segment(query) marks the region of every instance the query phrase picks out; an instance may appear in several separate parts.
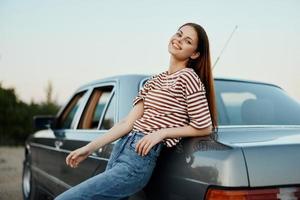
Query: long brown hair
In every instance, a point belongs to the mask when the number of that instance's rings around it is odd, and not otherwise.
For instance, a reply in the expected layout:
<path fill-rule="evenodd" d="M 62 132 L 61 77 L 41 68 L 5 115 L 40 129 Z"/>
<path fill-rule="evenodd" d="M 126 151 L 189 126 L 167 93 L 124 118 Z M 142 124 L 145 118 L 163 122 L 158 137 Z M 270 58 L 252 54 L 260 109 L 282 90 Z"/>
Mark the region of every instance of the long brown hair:
<path fill-rule="evenodd" d="M 215 94 L 214 85 L 214 81 L 212 73 L 211 64 L 209 41 L 206 33 L 203 27 L 195 23 L 185 23 L 187 24 L 182 25 L 179 29 L 183 27 L 184 26 L 189 26 L 193 27 L 196 32 L 197 32 L 198 40 L 197 50 L 196 51 L 200 53 L 200 57 L 199 55 L 198 58 L 194 59 L 189 59 L 187 66 L 189 68 L 193 68 L 199 77 L 201 81 L 204 85 L 205 86 L 206 96 L 212 120 L 212 123 L 214 131 L 217 131 L 217 126 L 218 121 L 217 116 L 217 112 Z"/>

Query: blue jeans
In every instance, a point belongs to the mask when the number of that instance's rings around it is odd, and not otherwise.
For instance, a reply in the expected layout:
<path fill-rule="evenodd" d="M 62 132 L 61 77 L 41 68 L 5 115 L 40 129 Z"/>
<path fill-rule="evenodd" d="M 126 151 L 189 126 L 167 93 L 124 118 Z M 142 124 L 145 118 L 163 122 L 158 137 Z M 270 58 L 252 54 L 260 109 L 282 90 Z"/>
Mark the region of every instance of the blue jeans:
<path fill-rule="evenodd" d="M 147 184 L 151 176 L 156 163 L 157 158 L 163 146 L 163 143 L 156 144 L 149 152 L 146 156 L 139 156 L 135 150 L 136 143 L 144 136 L 143 132 L 132 131 L 118 140 L 114 147 L 105 171 L 95 176 L 90 178 L 66 191 L 55 198 L 55 200 L 102 200 L 116 200 L 125 199 L 139 191 Z"/>

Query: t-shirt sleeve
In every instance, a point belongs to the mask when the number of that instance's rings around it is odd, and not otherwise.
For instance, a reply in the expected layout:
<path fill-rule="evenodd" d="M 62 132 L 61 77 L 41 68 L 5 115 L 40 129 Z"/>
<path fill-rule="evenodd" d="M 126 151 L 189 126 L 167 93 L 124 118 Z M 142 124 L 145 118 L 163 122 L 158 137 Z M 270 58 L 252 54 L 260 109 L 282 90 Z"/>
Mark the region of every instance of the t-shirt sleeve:
<path fill-rule="evenodd" d="M 139 90 L 138 94 L 133 100 L 133 106 L 137 104 L 140 100 L 144 100 L 148 92 L 151 88 L 153 83 L 154 77 L 156 77 L 155 75 L 153 76 L 149 79 L 147 81 L 144 85 L 142 89 Z"/>
<path fill-rule="evenodd" d="M 207 100 L 205 93 L 206 93 L 205 90 L 204 86 L 198 77 L 189 77 L 189 80 L 187 84 L 186 91 L 187 112 L 189 120 L 189 125 L 197 129 L 201 129 L 209 127 L 212 123 L 211 117 Z"/>

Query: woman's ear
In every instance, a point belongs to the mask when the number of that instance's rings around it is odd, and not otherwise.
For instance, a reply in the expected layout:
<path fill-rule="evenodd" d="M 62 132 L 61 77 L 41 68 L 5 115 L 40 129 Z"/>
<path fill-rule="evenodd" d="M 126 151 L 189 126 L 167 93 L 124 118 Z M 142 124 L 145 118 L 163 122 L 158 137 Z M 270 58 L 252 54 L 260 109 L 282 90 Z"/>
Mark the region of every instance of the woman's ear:
<path fill-rule="evenodd" d="M 194 52 L 192 56 L 189 57 L 192 59 L 196 59 L 200 56 L 200 52 Z"/>

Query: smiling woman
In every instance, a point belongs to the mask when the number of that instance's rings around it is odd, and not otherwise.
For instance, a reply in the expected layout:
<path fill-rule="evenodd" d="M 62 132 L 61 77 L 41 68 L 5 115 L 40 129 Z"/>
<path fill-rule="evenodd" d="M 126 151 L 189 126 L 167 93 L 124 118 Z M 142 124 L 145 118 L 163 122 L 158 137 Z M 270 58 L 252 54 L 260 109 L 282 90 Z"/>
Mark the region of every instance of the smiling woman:
<path fill-rule="evenodd" d="M 123 199 L 128 197 L 142 189 L 148 182 L 151 176 L 156 163 L 157 158 L 164 146 L 169 147 L 176 146 L 182 137 L 206 136 L 212 133 L 217 127 L 217 121 L 215 103 L 214 89 L 210 58 L 209 45 L 208 39 L 205 31 L 200 25 L 192 23 L 187 23 L 180 27 L 176 33 L 172 36 L 169 42 L 168 50 L 170 54 L 170 62 L 168 70 L 151 77 L 133 100 L 133 108 L 125 118 L 113 126 L 109 131 L 82 147 L 73 151 L 67 156 L 66 161 L 67 165 L 75 168 L 92 153 L 98 149 L 120 138 L 119 142 L 115 145 L 105 171 L 69 189 L 57 197 L 56 200 L 79 199 Z M 102 98 L 103 93 L 96 93 L 97 100 Z M 92 116 L 88 109 L 84 115 Z M 98 101 L 94 100 L 95 107 Z"/>
<path fill-rule="evenodd" d="M 197 48 L 198 42 L 197 34 L 194 30 L 193 32 L 193 27 L 187 26 L 182 26 L 177 32 L 174 36 L 173 35 L 169 44 L 169 52 L 174 55 L 176 55 L 178 59 L 185 59 L 188 57 L 192 58 L 190 59 L 195 59 L 199 56 L 200 52 L 194 50 Z M 175 51 L 180 51 L 180 54 L 176 54 L 178 53 Z"/>

